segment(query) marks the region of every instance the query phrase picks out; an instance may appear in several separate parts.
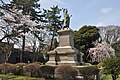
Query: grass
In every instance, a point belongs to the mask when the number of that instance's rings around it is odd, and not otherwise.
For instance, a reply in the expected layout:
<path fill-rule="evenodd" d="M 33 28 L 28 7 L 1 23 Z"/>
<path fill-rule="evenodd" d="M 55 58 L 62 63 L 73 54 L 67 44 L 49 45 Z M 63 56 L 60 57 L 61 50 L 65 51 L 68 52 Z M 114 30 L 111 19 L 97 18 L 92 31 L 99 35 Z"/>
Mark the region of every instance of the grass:
<path fill-rule="evenodd" d="M 112 77 L 109 75 L 104 75 L 101 80 L 112 80 Z M 116 79 L 119 80 L 120 80 L 120 76 L 119 78 Z"/>
<path fill-rule="evenodd" d="M 46 80 L 43 78 L 38 78 L 25 76 L 17 76 L 8 74 L 4 75 L 6 74 L 0 74 L 0 78 L 4 79 L 13 80 Z M 104 75 L 101 80 L 112 80 L 112 77 L 109 75 Z M 116 80 L 120 80 L 120 76 L 119 78 Z M 53 79 L 52 78 L 52 80 L 53 80 Z"/>
<path fill-rule="evenodd" d="M 25 76 L 18 76 L 12 75 L 6 74 L 8 75 L 0 74 L 0 78 L 11 80 L 46 80 L 43 78 L 37 78 Z"/>

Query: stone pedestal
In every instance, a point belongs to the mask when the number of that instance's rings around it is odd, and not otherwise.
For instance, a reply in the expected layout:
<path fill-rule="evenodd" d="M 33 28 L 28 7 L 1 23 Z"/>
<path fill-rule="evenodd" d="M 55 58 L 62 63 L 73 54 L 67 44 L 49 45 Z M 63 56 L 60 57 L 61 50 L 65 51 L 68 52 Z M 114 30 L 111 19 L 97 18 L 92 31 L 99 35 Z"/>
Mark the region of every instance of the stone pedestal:
<path fill-rule="evenodd" d="M 48 60 L 47 64 L 54 65 L 61 65 L 65 64 L 72 65 L 76 65 L 77 63 L 77 57 L 78 49 L 77 51 L 74 47 L 74 34 L 72 30 L 68 28 L 64 29 L 58 31 L 60 38 L 59 46 L 57 48 L 52 51 L 48 52 L 49 56 L 49 62 Z"/>

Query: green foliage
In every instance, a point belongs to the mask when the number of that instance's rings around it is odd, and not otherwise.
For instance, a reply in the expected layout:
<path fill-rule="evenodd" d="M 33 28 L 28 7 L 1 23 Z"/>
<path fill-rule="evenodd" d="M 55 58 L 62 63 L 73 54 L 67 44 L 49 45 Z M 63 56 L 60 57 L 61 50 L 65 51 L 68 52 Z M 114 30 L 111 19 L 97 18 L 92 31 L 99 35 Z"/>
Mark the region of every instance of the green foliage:
<path fill-rule="evenodd" d="M 47 27 L 47 29 L 52 33 L 50 33 L 52 36 L 50 47 L 49 51 L 50 50 L 51 50 L 53 45 L 54 37 L 58 35 L 57 32 L 58 30 L 62 28 L 63 22 L 61 19 L 61 17 L 60 13 L 62 9 L 61 10 L 58 6 L 54 6 L 52 7 L 48 10 L 44 9 L 44 11 L 45 19 L 46 19 L 48 24 Z"/>
<path fill-rule="evenodd" d="M 105 75 L 100 79 L 103 80 L 111 80 L 111 76 L 109 75 Z"/>
<path fill-rule="evenodd" d="M 83 52 L 86 52 L 88 48 L 93 47 L 93 44 L 92 43 L 98 39 L 100 37 L 99 30 L 96 26 L 85 26 L 87 25 L 84 26 L 77 31 L 74 32 L 74 39 L 75 47 L 79 50 Z"/>
<path fill-rule="evenodd" d="M 4 79 L 15 80 L 46 80 L 43 78 L 37 78 L 25 76 L 20 76 L 10 75 L 6 74 L 8 75 L 0 74 L 0 78 Z"/>
<path fill-rule="evenodd" d="M 80 67 L 79 70 L 80 73 L 84 78 L 86 80 L 94 79 L 95 75 L 98 75 L 99 73 L 99 68 L 98 70 L 97 66 L 86 66 L 84 67 Z"/>
<path fill-rule="evenodd" d="M 20 76 L 16 77 L 10 80 L 44 80 L 46 79 L 40 78 L 36 78 L 25 76 Z"/>
<path fill-rule="evenodd" d="M 46 18 L 48 23 L 49 23 L 51 31 L 52 30 L 53 31 L 57 31 L 57 30 L 62 28 L 62 24 L 60 12 L 61 12 L 61 9 L 57 6 L 53 6 L 52 8 L 51 6 L 49 10 L 44 9 L 44 13 L 45 17 Z"/>
<path fill-rule="evenodd" d="M 88 52 L 87 54 L 88 49 L 94 47 L 94 43 L 97 39 L 98 41 L 99 36 L 100 38 L 99 29 L 95 26 L 85 26 L 87 25 L 84 26 L 77 31 L 74 32 L 74 44 L 75 48 L 84 53 L 84 54 L 83 58 L 84 56 L 83 60 L 86 62 L 90 59 L 86 58 L 88 56 Z"/>
<path fill-rule="evenodd" d="M 117 79 L 119 74 L 120 74 L 120 57 L 113 57 L 106 59 L 104 62 L 104 66 L 103 73 L 107 74 L 111 74 L 112 75 L 112 79 L 115 80 Z"/>
<path fill-rule="evenodd" d="M 28 14 L 30 15 L 32 20 L 39 20 L 40 16 L 38 13 L 40 13 L 39 8 L 40 10 L 40 4 L 37 2 L 40 0 L 12 0 L 12 2 L 16 7 L 18 9 L 23 11 L 21 12 L 25 15 L 29 15 Z M 12 4 L 11 3 L 11 5 L 12 5 Z"/>
<path fill-rule="evenodd" d="M 62 65 L 64 66 L 60 66 L 55 69 L 55 77 L 61 80 L 74 80 L 75 78 L 76 75 L 77 77 L 78 73 L 78 72 L 76 68 L 70 66 Z"/>
<path fill-rule="evenodd" d="M 13 75 L 6 74 L 6 75 L 4 74 L 0 74 L 0 78 L 7 79 L 11 79 L 16 77 Z"/>
<path fill-rule="evenodd" d="M 17 63 L 17 65 L 16 63 L 11 71 L 14 75 L 24 75 L 24 67 L 27 65 L 24 63 Z"/>
<path fill-rule="evenodd" d="M 19 67 L 14 67 L 11 72 L 15 75 L 23 75 L 23 68 Z"/>
<path fill-rule="evenodd" d="M 120 58 L 120 40 L 114 43 L 112 43 L 112 47 L 114 48 L 116 56 L 119 56 Z"/>
<path fill-rule="evenodd" d="M 112 80 L 112 77 L 109 75 L 102 75 L 104 76 L 100 79 L 103 80 Z M 120 80 L 120 78 L 115 79 L 118 80 Z"/>
<path fill-rule="evenodd" d="M 42 66 L 40 67 L 41 77 L 48 78 L 54 78 L 54 72 L 56 67 L 52 66 L 50 66 L 44 65 L 46 66 Z"/>

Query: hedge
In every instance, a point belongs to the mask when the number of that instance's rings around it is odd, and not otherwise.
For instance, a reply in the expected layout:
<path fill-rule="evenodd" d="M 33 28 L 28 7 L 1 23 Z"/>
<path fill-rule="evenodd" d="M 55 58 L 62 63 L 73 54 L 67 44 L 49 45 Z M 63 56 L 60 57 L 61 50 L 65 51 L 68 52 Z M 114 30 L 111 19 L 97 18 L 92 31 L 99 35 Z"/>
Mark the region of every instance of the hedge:
<path fill-rule="evenodd" d="M 80 67 L 79 70 L 80 74 L 84 77 L 85 80 L 93 80 L 93 79 L 96 77 L 94 76 L 99 74 L 99 68 L 98 70 L 97 66 L 83 66 L 85 67 Z"/>
<path fill-rule="evenodd" d="M 55 70 L 55 77 L 61 80 L 75 80 L 75 78 L 78 74 L 78 72 L 76 68 L 66 65 L 64 65 L 57 67 Z"/>

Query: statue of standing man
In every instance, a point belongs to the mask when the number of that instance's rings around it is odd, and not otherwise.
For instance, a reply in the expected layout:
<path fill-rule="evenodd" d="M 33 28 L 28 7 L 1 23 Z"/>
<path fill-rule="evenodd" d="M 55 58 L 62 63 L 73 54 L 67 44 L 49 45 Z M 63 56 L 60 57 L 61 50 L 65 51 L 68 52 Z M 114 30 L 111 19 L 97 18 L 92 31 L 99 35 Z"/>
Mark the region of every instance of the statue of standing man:
<path fill-rule="evenodd" d="M 70 17 L 68 13 L 68 10 L 66 9 L 63 10 L 64 16 L 64 27 L 62 28 L 69 28 L 70 21 Z"/>

